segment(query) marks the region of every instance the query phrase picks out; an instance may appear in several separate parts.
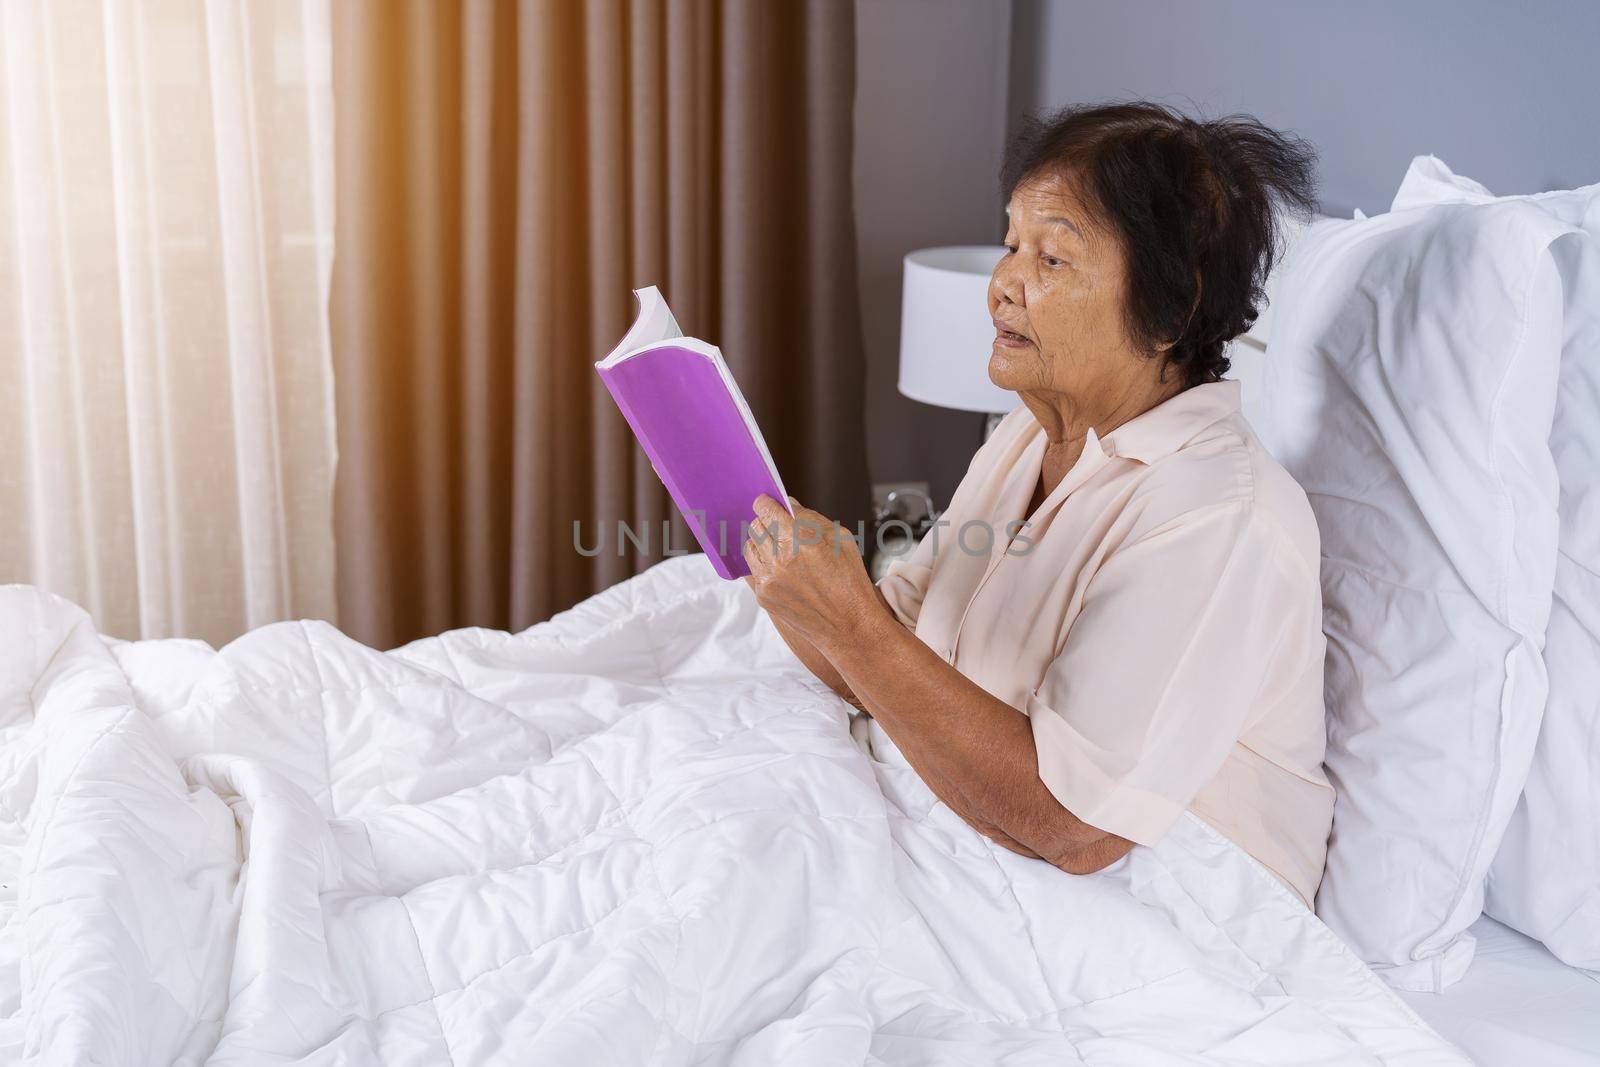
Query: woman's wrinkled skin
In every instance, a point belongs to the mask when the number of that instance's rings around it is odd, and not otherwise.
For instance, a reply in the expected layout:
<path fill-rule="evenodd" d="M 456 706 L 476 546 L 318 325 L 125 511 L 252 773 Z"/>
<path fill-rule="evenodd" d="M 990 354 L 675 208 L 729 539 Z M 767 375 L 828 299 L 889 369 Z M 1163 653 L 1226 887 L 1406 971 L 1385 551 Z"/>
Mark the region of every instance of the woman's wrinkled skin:
<path fill-rule="evenodd" d="M 853 539 L 829 519 L 791 500 L 795 515 L 765 495 L 755 505 L 768 534 L 745 542 L 750 586 L 791 648 L 813 673 L 846 700 L 876 718 L 931 789 L 966 822 L 1005 848 L 1079 874 L 1099 870 L 1125 855 L 1132 843 L 1082 822 L 1057 801 L 1038 777 L 1036 750 L 1027 717 L 970 681 L 899 622 L 870 580 Z M 1125 251 L 1114 237 L 1097 224 L 1068 177 L 1056 176 L 1021 183 L 1008 204 L 1007 251 L 992 274 L 987 301 L 998 331 L 989 356 L 989 376 L 996 385 L 1016 391 L 1046 432 L 1047 447 L 1030 514 L 1064 478 L 1081 454 L 1090 427 L 1100 436 L 1183 390 L 1179 375 L 1162 373 L 1165 344 L 1143 351 L 1127 330 Z"/>

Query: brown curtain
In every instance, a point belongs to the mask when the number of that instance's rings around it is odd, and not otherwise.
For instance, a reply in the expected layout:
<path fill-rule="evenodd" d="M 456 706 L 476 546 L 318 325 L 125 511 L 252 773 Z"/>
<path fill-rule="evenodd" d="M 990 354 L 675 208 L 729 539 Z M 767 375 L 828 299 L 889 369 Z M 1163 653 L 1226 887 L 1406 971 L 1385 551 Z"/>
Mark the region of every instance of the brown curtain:
<path fill-rule="evenodd" d="M 851 192 L 854 14 L 849 0 L 563 0 L 457 3 L 348 0 L 333 5 L 337 212 L 332 317 L 339 451 L 335 513 L 340 624 L 360 640 L 383 647 L 460 625 L 521 629 L 659 560 L 670 501 L 591 368 L 633 320 L 632 288 L 659 283 L 685 332 L 720 346 L 756 414 L 791 494 L 850 525 L 866 513 L 862 361 Z M 648 551 L 616 552 L 618 519 L 652 532 Z M 574 521 L 591 549 L 603 531 L 606 549 L 591 559 L 574 548 Z M 671 547 L 693 547 L 693 539 L 675 519 Z"/>

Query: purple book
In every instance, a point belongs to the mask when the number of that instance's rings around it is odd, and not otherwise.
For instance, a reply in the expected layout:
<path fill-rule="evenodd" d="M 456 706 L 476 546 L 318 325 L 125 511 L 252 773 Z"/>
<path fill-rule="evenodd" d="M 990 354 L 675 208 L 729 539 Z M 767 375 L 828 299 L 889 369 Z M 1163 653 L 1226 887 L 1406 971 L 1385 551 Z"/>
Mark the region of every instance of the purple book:
<path fill-rule="evenodd" d="M 751 503 L 764 492 L 787 508 L 787 496 L 758 426 L 717 348 L 697 339 L 685 338 L 656 286 L 634 290 L 641 306 L 635 323 L 607 357 L 594 366 L 719 576 L 731 580 L 750 574 L 742 553 L 743 533 L 756 518 Z"/>

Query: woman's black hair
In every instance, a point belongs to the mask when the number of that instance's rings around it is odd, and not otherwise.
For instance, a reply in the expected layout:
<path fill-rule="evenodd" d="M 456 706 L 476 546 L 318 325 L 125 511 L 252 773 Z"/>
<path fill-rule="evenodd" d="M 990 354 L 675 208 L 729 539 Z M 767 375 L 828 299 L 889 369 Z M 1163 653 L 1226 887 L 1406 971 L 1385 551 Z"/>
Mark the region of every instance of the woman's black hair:
<path fill-rule="evenodd" d="M 1028 180 L 1056 175 L 1073 178 L 1098 222 L 1120 240 L 1128 262 L 1127 323 L 1131 337 L 1150 350 L 1171 341 L 1163 356 L 1191 386 L 1220 379 L 1230 367 L 1223 347 L 1252 326 L 1264 297 L 1264 283 L 1281 250 L 1278 213 L 1308 215 L 1315 206 L 1315 150 L 1304 140 L 1275 131 L 1246 114 L 1201 121 L 1152 102 L 1073 106 L 1024 120 L 1008 144 L 999 176 L 1005 201 Z"/>

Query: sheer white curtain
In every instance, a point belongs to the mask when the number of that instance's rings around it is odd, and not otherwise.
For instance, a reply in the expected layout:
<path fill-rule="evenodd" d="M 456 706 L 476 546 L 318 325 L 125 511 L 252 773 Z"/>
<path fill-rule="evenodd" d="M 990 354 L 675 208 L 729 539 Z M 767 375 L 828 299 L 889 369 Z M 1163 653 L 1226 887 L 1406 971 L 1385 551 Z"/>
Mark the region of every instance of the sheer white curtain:
<path fill-rule="evenodd" d="M 253 626 L 286 617 L 334 617 L 331 483 L 335 454 L 327 313 L 332 248 L 333 160 L 328 0 L 0 0 L 0 581 L 30 582 L 83 604 L 103 631 L 128 638 L 177 635 L 222 642 Z"/>

